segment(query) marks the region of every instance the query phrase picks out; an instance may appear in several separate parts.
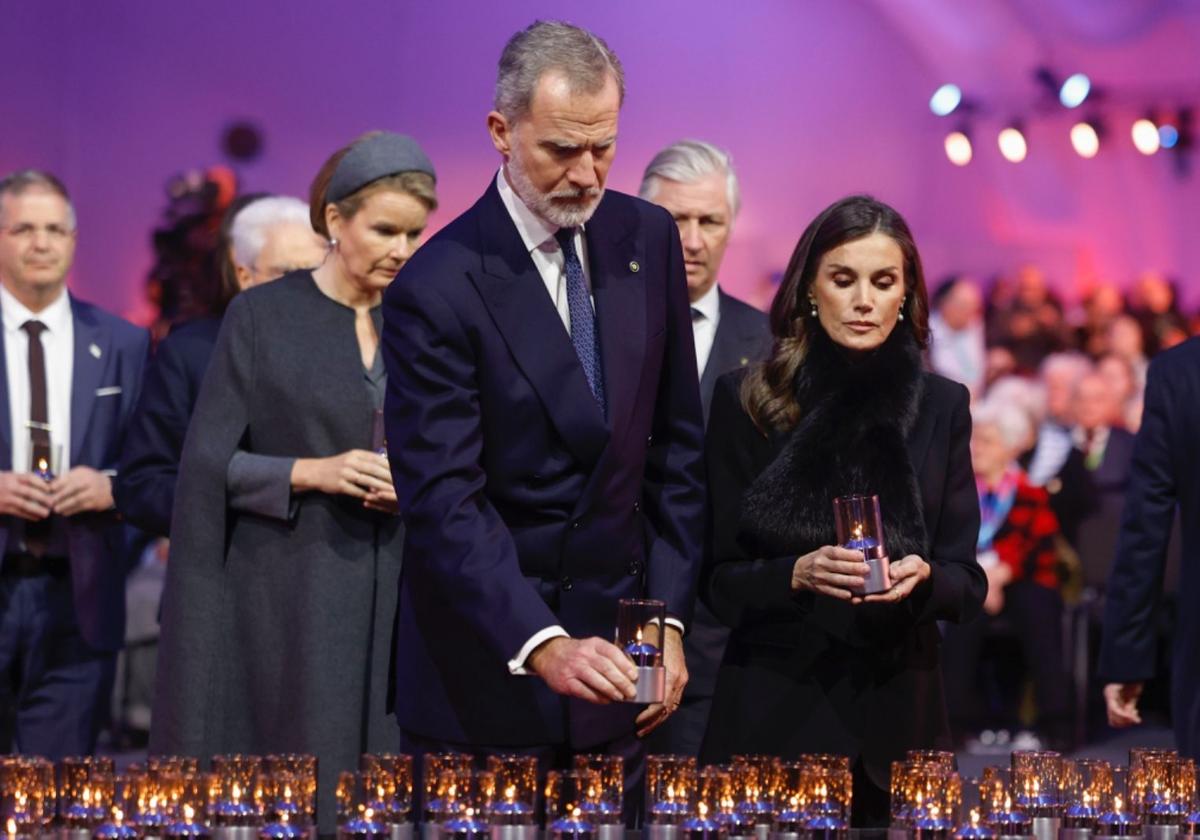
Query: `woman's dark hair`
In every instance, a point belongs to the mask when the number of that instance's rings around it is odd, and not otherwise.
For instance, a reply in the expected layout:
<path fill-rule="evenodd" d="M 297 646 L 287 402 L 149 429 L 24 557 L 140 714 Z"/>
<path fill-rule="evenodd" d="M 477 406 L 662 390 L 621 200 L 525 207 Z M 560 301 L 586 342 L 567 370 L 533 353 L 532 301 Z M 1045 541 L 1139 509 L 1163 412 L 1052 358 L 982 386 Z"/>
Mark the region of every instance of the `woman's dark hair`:
<path fill-rule="evenodd" d="M 822 259 L 826 253 L 846 243 L 877 233 L 883 233 L 895 241 L 904 256 L 903 279 L 907 301 L 901 313 L 920 347 L 928 344 L 928 295 L 920 257 L 907 223 L 893 208 L 869 196 L 855 195 L 840 200 L 822 211 L 803 233 L 792 255 L 770 309 L 770 324 L 774 342 L 769 358 L 751 368 L 742 385 L 741 398 L 745 408 L 761 432 L 792 429 L 800 418 L 804 408 L 798 404 L 794 391 L 795 378 L 807 354 L 812 330 L 822 329 L 818 319 L 812 316 L 809 292 Z"/>
<path fill-rule="evenodd" d="M 270 193 L 258 192 L 241 195 L 233 199 L 226 210 L 220 224 L 215 249 L 219 280 L 219 289 L 214 305 L 214 314 L 218 315 L 223 314 L 229 303 L 240 290 L 235 267 L 232 256 L 232 245 L 231 232 L 234 221 L 239 212 L 259 199 L 269 197 Z"/>
<path fill-rule="evenodd" d="M 436 192 L 435 179 L 427 173 L 418 171 L 403 171 L 374 180 L 339 201 L 333 202 L 342 218 L 350 219 L 361 209 L 367 197 L 380 190 L 389 190 L 407 193 L 422 203 L 430 213 L 437 209 L 438 204 Z M 382 133 L 376 130 L 362 135 L 346 146 L 333 153 L 320 168 L 310 187 L 309 196 L 310 220 L 314 230 L 328 240 L 330 236 L 325 216 L 327 191 L 338 165 L 357 143 Z"/>

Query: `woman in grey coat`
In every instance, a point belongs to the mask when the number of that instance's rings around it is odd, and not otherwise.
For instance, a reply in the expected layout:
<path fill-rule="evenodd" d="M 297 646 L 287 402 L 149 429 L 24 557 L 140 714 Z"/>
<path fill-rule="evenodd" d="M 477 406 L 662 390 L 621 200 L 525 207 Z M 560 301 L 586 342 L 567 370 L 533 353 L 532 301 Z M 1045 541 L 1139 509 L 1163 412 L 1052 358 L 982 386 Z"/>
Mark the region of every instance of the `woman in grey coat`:
<path fill-rule="evenodd" d="M 382 406 L 386 376 L 378 350 L 382 292 L 414 250 L 436 201 L 433 167 L 415 142 L 399 134 L 367 134 L 330 158 L 312 184 L 312 226 L 331 241 L 330 253 L 317 269 L 292 273 L 238 296 L 227 311 L 184 446 L 173 519 L 150 747 L 154 754 L 313 753 L 319 758 L 319 815 L 322 834 L 334 827 L 333 793 L 338 771 L 355 768 L 360 753 L 397 750 L 400 730 L 387 711 L 392 639 L 403 533 L 387 461 L 372 441 L 373 416 Z"/>

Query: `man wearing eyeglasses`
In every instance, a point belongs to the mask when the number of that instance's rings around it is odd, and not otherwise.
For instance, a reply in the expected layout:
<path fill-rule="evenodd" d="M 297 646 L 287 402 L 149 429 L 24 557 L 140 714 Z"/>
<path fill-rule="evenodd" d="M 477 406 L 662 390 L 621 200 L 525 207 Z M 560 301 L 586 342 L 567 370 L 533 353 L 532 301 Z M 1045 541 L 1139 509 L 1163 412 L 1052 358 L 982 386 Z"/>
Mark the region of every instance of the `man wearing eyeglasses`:
<path fill-rule="evenodd" d="M 0 733 L 13 742 L 0 747 L 50 758 L 93 752 L 112 686 L 116 654 L 124 637 L 124 570 L 119 552 L 120 526 L 113 511 L 112 482 L 124 429 L 139 388 L 149 342 L 148 333 L 67 294 L 65 279 L 72 265 L 76 241 L 76 216 L 65 188 L 54 176 L 31 169 L 0 178 L 0 317 L 4 335 L 0 348 L 0 667 Z"/>

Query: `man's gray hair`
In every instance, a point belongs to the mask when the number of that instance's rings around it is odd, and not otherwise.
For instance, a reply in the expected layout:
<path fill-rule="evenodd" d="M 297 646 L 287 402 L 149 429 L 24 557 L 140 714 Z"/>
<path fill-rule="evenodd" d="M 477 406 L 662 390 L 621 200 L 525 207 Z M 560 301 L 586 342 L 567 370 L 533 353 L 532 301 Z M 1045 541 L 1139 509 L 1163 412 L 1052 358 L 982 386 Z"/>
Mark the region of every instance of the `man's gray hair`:
<path fill-rule="evenodd" d="M 76 230 L 76 214 L 70 197 L 63 183 L 56 177 L 50 173 L 34 169 L 18 170 L 0 178 L 0 200 L 7 195 L 17 196 L 31 189 L 43 189 L 59 196 L 66 202 L 68 210 L 68 223 L 71 230 Z"/>
<path fill-rule="evenodd" d="M 311 228 L 308 205 L 297 198 L 289 196 L 266 196 L 252 202 L 238 212 L 234 219 L 230 232 L 234 261 L 246 268 L 252 268 L 266 242 L 268 229 L 280 223 L 296 223 Z"/>
<path fill-rule="evenodd" d="M 657 189 L 659 178 L 684 183 L 691 183 L 715 173 L 724 175 L 725 179 L 727 199 L 732 215 L 736 217 L 740 207 L 740 190 L 731 155 L 723 149 L 702 140 L 689 139 L 673 143 L 657 153 L 645 169 L 639 191 L 639 197 L 652 202 Z"/>
<path fill-rule="evenodd" d="M 1094 368 L 1092 361 L 1085 355 L 1077 351 L 1065 351 L 1053 353 L 1045 357 L 1039 367 L 1039 376 L 1044 379 L 1048 376 L 1060 372 L 1068 376 L 1074 385 Z"/>
<path fill-rule="evenodd" d="M 610 76 L 616 81 L 622 104 L 626 93 L 622 63 L 601 38 L 579 27 L 560 21 L 537 21 L 510 38 L 501 54 L 495 90 L 494 108 L 509 120 L 514 122 L 527 115 L 538 82 L 545 73 L 555 71 L 564 75 L 573 92 L 592 94 L 601 91 Z"/>

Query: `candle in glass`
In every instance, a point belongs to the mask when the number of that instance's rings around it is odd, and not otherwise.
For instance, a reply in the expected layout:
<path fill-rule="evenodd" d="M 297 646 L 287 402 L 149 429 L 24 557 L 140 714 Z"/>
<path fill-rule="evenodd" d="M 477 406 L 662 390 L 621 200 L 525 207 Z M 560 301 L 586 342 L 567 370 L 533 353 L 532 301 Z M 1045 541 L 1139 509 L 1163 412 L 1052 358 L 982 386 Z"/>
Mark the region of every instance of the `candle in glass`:
<path fill-rule="evenodd" d="M 776 757 L 757 755 L 733 756 L 733 775 L 735 794 L 738 798 L 736 809 L 747 821 L 764 828 L 769 828 L 773 820 L 775 812 L 775 790 L 777 783 L 779 761 Z"/>
<path fill-rule="evenodd" d="M 590 754 L 575 756 L 574 765 L 576 770 L 590 770 L 596 773 L 599 785 L 597 797 L 587 797 L 581 805 L 583 816 L 597 825 L 597 832 L 601 835 L 617 833 L 610 830 L 619 827 L 623 837 L 624 769 L 623 757 L 616 755 L 606 755 Z"/>
<path fill-rule="evenodd" d="M 586 803 L 590 800 L 594 801 L 594 794 L 598 792 L 601 784 L 599 774 L 589 769 L 578 769 L 569 771 L 550 771 L 547 775 L 545 794 L 548 835 L 551 840 L 593 840 L 597 826 L 587 816 L 584 809 Z"/>
<path fill-rule="evenodd" d="M 1138 835 L 1142 833 L 1141 821 L 1134 813 L 1125 809 L 1123 798 L 1119 795 L 1114 797 L 1112 811 L 1105 812 L 1098 817 L 1094 836 L 1101 837 L 1125 837 Z"/>
<path fill-rule="evenodd" d="M 955 840 L 993 840 L 995 833 L 987 825 L 982 822 L 981 811 L 977 808 L 972 808 L 969 813 L 968 821 L 963 824 L 955 834 Z"/>
<path fill-rule="evenodd" d="M 408 824 L 412 817 L 413 779 L 413 764 L 411 756 L 403 754 L 367 754 L 362 757 L 362 768 L 372 789 L 376 791 L 379 802 L 382 819 L 392 825 Z"/>
<path fill-rule="evenodd" d="M 494 826 L 530 826 L 534 825 L 537 787 L 537 760 L 534 756 L 512 755 L 493 755 L 488 758 L 487 768 L 494 776 L 497 794 L 488 814 L 489 822 Z M 517 833 L 522 836 L 529 832 Z M 514 837 L 519 835 L 508 833 Z"/>
<path fill-rule="evenodd" d="M 647 802 L 649 810 L 648 823 L 662 825 L 676 825 L 689 815 L 696 784 L 696 759 L 690 756 L 660 756 L 647 757 Z"/>
<path fill-rule="evenodd" d="M 847 495 L 834 498 L 834 516 L 838 542 L 843 547 L 861 552 L 869 568 L 868 575 L 860 592 L 864 594 L 875 594 L 887 591 L 891 586 L 888 558 L 885 545 L 879 499 L 878 495 Z"/>
<path fill-rule="evenodd" d="M 683 840 L 723 840 L 727 836 L 725 826 L 713 817 L 706 802 L 698 802 L 696 815 L 689 817 L 682 822 L 680 826 Z"/>
<path fill-rule="evenodd" d="M 465 790 L 472 766 L 471 756 L 459 753 L 425 754 L 423 761 L 423 798 L 424 820 L 425 824 L 438 824 L 449 815 L 456 812 L 455 802 L 461 790 Z"/>
<path fill-rule="evenodd" d="M 661 703 L 665 696 L 665 672 L 662 655 L 664 639 L 666 612 L 665 602 L 657 600 L 621 599 L 618 603 L 615 644 L 630 658 L 636 669 L 635 690 L 637 695 L 629 702 L 642 703 Z"/>
<path fill-rule="evenodd" d="M 125 823 L 123 810 L 119 807 L 113 807 L 110 821 L 100 824 L 93 832 L 93 837 L 97 840 L 137 840 L 138 834 L 137 829 Z"/>
<path fill-rule="evenodd" d="M 190 804 L 183 804 L 180 810 L 180 818 L 173 822 L 169 823 L 165 830 L 164 835 L 165 840 L 203 840 L 209 836 L 209 830 L 203 823 L 196 821 L 196 809 Z"/>

